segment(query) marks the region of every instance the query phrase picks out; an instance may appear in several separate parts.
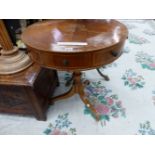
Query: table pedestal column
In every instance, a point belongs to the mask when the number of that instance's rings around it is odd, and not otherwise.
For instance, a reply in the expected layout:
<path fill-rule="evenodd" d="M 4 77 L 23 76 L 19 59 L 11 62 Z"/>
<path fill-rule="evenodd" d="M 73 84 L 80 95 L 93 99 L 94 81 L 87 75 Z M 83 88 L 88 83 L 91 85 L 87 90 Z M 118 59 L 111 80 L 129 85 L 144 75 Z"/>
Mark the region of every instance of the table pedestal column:
<path fill-rule="evenodd" d="M 75 94 L 79 94 L 80 97 L 84 104 L 90 109 L 92 113 L 95 117 L 98 122 L 100 117 L 96 110 L 93 106 L 85 96 L 84 91 L 84 86 L 81 81 L 81 74 L 83 73 L 79 72 L 74 72 L 73 75 L 73 85 L 69 91 L 61 95 L 59 95 L 55 97 L 52 98 L 52 102 L 63 99 L 73 96 Z"/>
<path fill-rule="evenodd" d="M 2 49 L 0 51 L 0 75 L 4 75 L 16 73 L 21 71 L 25 69 L 31 65 L 32 63 L 29 57 L 25 52 L 26 51 L 19 51 L 17 47 L 13 46 L 13 44 L 9 36 L 4 24 L 2 20 L 0 20 L 0 43 L 2 47 Z"/>

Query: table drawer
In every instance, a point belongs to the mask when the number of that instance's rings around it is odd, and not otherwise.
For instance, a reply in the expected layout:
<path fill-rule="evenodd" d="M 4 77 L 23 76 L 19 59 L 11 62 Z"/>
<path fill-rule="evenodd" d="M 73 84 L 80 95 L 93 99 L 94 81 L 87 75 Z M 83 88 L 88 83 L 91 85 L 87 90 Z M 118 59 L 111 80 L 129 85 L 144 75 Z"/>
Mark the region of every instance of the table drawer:
<path fill-rule="evenodd" d="M 79 53 L 75 53 L 73 54 L 47 54 L 42 56 L 42 61 L 43 65 L 55 68 L 62 69 L 62 70 L 65 69 L 77 69 L 88 68 L 92 65 L 92 61 L 91 56 L 88 52 L 88 54 Z"/>
<path fill-rule="evenodd" d="M 104 52 L 101 51 L 99 52 L 97 52 L 94 54 L 93 61 L 94 66 L 101 66 L 105 64 L 109 64 L 107 63 L 114 61 L 116 58 L 117 60 L 117 58 L 119 54 L 119 52 L 114 52 L 110 51 L 106 52 L 102 51 Z"/>
<path fill-rule="evenodd" d="M 124 44 L 124 42 L 121 43 L 116 46 L 106 49 L 105 49 L 98 51 L 94 52 L 93 59 L 93 65 L 96 66 L 100 66 L 108 64 L 112 62 L 118 58 L 122 53 L 122 49 Z"/>

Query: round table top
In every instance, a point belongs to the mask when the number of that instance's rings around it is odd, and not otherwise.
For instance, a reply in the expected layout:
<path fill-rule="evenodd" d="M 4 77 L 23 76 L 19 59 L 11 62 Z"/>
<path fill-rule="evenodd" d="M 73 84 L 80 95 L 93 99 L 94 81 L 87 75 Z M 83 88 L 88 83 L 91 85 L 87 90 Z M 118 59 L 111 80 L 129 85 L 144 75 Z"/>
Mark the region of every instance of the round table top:
<path fill-rule="evenodd" d="M 22 37 L 23 42 L 29 47 L 43 51 L 54 52 L 62 52 L 66 53 L 71 52 L 76 52 L 91 51 L 103 49 L 113 46 L 118 44 L 126 39 L 128 35 L 128 31 L 125 25 L 115 20 L 89 20 L 85 19 L 81 20 L 75 19 L 77 20 L 49 20 L 37 23 L 34 24 L 30 26 L 23 32 Z"/>

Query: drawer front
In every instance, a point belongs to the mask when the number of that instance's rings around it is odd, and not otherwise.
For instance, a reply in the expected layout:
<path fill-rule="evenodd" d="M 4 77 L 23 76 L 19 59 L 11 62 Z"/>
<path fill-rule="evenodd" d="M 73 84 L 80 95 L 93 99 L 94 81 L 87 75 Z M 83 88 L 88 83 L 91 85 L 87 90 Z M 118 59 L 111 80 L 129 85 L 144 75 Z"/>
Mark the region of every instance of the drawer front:
<path fill-rule="evenodd" d="M 116 59 L 117 59 L 119 53 L 118 54 L 114 52 L 114 53 L 114 55 L 112 54 L 113 52 L 111 51 L 106 52 L 104 51 L 99 51 L 101 52 L 97 52 L 94 54 L 93 61 L 94 66 L 101 66 L 109 63 L 115 60 Z M 117 56 L 115 56 L 116 54 Z"/>
<path fill-rule="evenodd" d="M 69 54 L 53 54 L 47 53 L 45 56 L 45 54 L 41 56 L 43 64 L 44 65 L 50 67 L 52 67 L 58 69 L 77 69 L 88 68 L 92 65 L 92 61 L 91 56 L 88 52 L 88 54 L 79 53 Z"/>
<path fill-rule="evenodd" d="M 96 66 L 100 66 L 105 65 L 111 63 L 119 57 L 122 53 L 122 48 L 124 43 L 122 43 L 118 45 L 113 48 L 111 48 L 103 50 L 98 51 L 94 53 L 93 58 L 93 65 Z"/>
<path fill-rule="evenodd" d="M 121 42 L 115 46 L 108 48 L 106 48 L 102 50 L 86 52 L 76 53 L 63 53 L 49 52 L 45 52 L 37 50 L 31 49 L 30 54 L 31 57 L 33 61 L 34 61 L 45 67 L 46 67 L 63 70 L 79 70 L 90 69 L 105 65 L 106 65 L 113 62 L 115 60 L 121 55 L 122 51 L 122 47 L 124 46 L 124 42 Z"/>

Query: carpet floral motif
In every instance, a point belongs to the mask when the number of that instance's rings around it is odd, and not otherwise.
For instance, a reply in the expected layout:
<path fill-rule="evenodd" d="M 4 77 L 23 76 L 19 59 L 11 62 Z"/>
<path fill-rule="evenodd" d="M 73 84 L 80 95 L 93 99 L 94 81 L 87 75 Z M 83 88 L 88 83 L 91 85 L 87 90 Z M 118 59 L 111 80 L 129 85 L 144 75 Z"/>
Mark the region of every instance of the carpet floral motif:
<path fill-rule="evenodd" d="M 145 84 L 144 78 L 140 75 L 136 75 L 138 74 L 136 73 L 131 69 L 128 69 L 128 71 L 127 69 L 125 73 L 122 77 L 123 82 L 124 80 L 124 85 L 129 87 L 133 90 L 140 88 L 143 88 Z"/>
<path fill-rule="evenodd" d="M 147 35 L 151 36 L 155 35 L 155 30 L 152 30 L 146 29 L 142 32 L 145 33 Z"/>
<path fill-rule="evenodd" d="M 155 57 L 141 51 L 139 52 L 137 52 L 136 57 L 136 62 L 141 64 L 142 68 L 145 69 L 145 68 L 151 70 L 155 70 Z"/>
<path fill-rule="evenodd" d="M 101 119 L 104 123 L 104 126 L 107 121 L 111 121 L 110 120 L 111 117 L 115 118 L 119 118 L 117 117 L 121 116 L 125 117 L 125 109 L 122 105 L 122 103 L 120 99 L 119 101 L 118 95 L 112 93 L 112 90 L 106 88 L 101 81 L 96 81 L 98 82 L 92 82 L 88 85 L 87 85 L 85 90 L 86 98 L 92 103 L 98 113 L 99 113 L 100 117 L 100 121 Z M 92 115 L 90 111 L 87 107 L 85 107 L 84 112 L 84 114 L 90 114 Z"/>
<path fill-rule="evenodd" d="M 69 121 L 68 118 L 69 113 L 64 113 L 66 114 L 58 115 L 58 116 L 54 123 L 50 123 L 43 133 L 47 135 L 75 135 L 76 133 L 76 128 L 72 128 L 70 127 L 72 123 L 72 122 Z"/>
<path fill-rule="evenodd" d="M 140 44 L 138 45 L 149 43 L 149 42 L 146 38 L 142 37 L 139 36 L 132 33 L 129 33 L 128 39 L 130 43 L 136 44 Z"/>
<path fill-rule="evenodd" d="M 146 123 L 140 123 L 140 128 L 139 126 L 138 134 L 143 135 L 155 135 L 155 128 L 154 130 L 151 126 L 151 123 L 148 121 L 144 122 Z"/>
<path fill-rule="evenodd" d="M 155 90 L 152 91 L 153 97 L 152 96 L 153 101 L 154 106 L 155 104 Z"/>
<path fill-rule="evenodd" d="M 123 50 L 123 53 L 127 53 L 126 54 L 130 52 L 130 48 L 127 46 L 125 46 Z"/>

